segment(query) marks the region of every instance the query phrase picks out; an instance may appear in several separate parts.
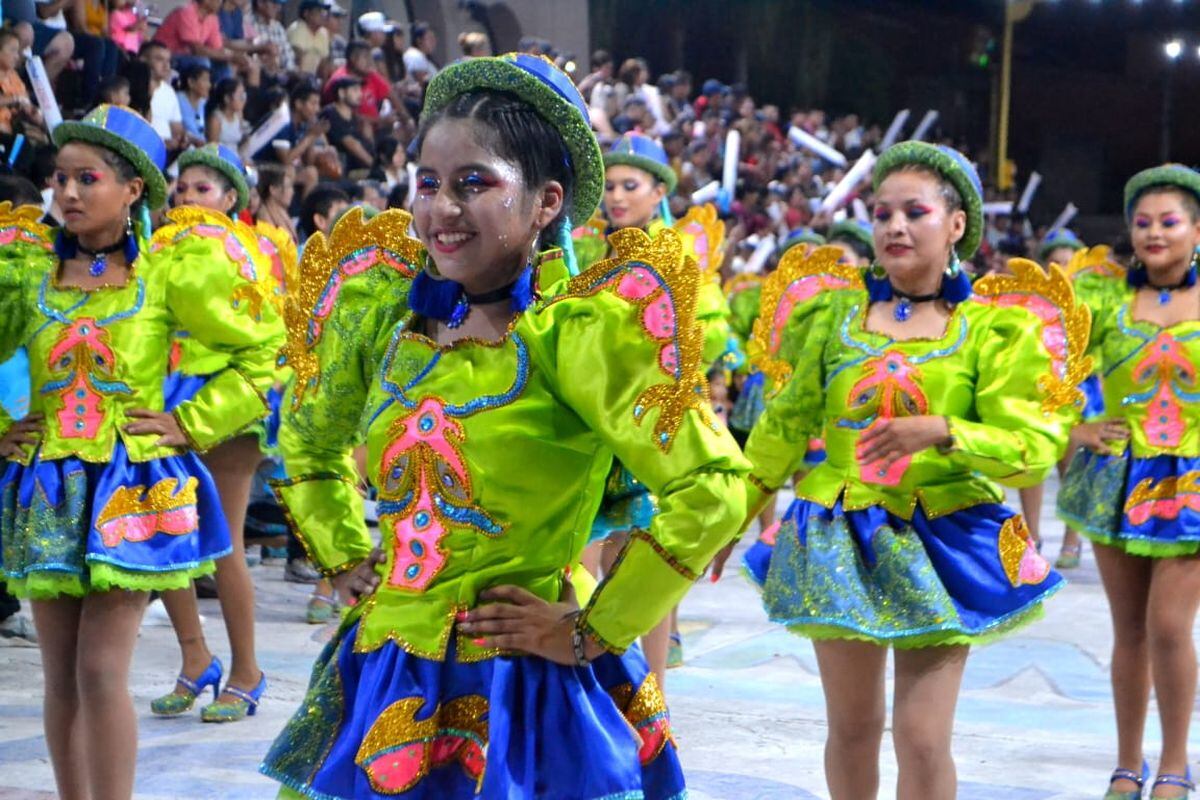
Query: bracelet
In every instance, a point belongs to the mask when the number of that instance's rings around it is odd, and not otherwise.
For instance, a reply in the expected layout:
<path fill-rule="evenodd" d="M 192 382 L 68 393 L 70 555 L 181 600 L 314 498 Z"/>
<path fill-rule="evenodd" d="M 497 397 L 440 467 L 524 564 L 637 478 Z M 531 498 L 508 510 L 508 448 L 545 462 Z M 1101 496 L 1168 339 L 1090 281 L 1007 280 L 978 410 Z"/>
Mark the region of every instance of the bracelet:
<path fill-rule="evenodd" d="M 576 666 L 587 666 L 590 662 L 586 655 L 585 646 L 584 632 L 581 625 L 582 615 L 582 611 L 576 611 L 567 616 L 574 617 L 571 635 L 571 644 L 575 660 Z"/>

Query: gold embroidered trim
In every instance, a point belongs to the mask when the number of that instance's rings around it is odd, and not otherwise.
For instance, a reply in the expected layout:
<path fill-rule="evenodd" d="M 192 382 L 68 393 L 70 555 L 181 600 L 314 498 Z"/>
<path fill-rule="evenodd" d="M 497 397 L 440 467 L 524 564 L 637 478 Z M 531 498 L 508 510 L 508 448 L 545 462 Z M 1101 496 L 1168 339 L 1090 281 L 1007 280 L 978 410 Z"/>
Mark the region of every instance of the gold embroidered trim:
<path fill-rule="evenodd" d="M 763 284 L 764 280 L 762 275 L 750 273 L 744 273 L 735 275 L 725 282 L 723 287 L 723 291 L 727 298 L 731 300 L 736 295 L 747 290 Z"/>
<path fill-rule="evenodd" d="M 747 477 L 748 482 L 757 489 L 767 495 L 772 495 L 779 491 L 778 487 L 773 488 L 767 485 L 764 481 L 751 472 Z"/>
<path fill-rule="evenodd" d="M 249 261 L 237 262 L 224 240 L 222 251 L 246 282 L 235 287 L 229 300 L 235 308 L 244 302 L 252 318 L 260 318 L 263 303 L 273 296 L 270 262 L 260 245 L 257 233 L 249 225 L 219 212 L 197 206 L 185 206 L 169 210 L 166 215 L 168 222 L 154 232 L 150 245 L 151 253 L 158 252 L 193 235 L 212 239 L 211 234 L 195 232 L 198 226 L 213 227 L 224 232 L 223 240 L 232 235 Z"/>
<path fill-rule="evenodd" d="M 1066 344 L 1065 363 L 1059 364 L 1053 352 L 1047 351 L 1055 368 L 1037 378 L 1037 386 L 1043 394 L 1042 411 L 1047 415 L 1072 405 L 1082 408 L 1085 395 L 1077 388 L 1093 371 L 1093 358 L 1086 355 L 1092 315 L 1086 305 L 1077 301 L 1071 281 L 1061 267 L 1052 264 L 1047 272 L 1036 263 L 1027 259 L 1014 258 L 1008 262 L 1012 275 L 989 274 L 975 283 L 974 292 L 982 302 L 998 306 L 1001 297 L 1015 295 L 1036 295 L 1056 306 L 1058 313 L 1057 325 L 1062 327 Z M 1041 319 L 1043 332 L 1051 323 Z"/>
<path fill-rule="evenodd" d="M 310 545 L 302 528 L 294 516 L 283 493 L 275 490 L 275 497 L 289 527 L 301 545 L 310 563 L 325 577 L 331 578 L 354 569 L 367 555 L 347 561 L 333 567 L 326 567 L 317 556 L 316 550 Z M 287 488 L 304 483 L 331 480 L 340 481 L 357 490 L 357 484 L 344 476 L 331 472 L 326 473 L 314 473 L 283 479 L 271 479 L 269 484 L 273 490 Z"/>
<path fill-rule="evenodd" d="M 1153 478 L 1146 478 L 1140 481 L 1129 495 L 1123 507 L 1126 513 L 1143 503 L 1166 500 L 1173 500 L 1182 494 L 1200 494 L 1200 472 L 1192 471 L 1177 476 L 1173 475 L 1166 477 L 1156 484 Z"/>
<path fill-rule="evenodd" d="M 260 220 L 255 223 L 254 230 L 260 241 L 269 245 L 274 252 L 273 257 L 267 247 L 262 247 L 264 254 L 271 263 L 274 295 L 278 310 L 282 313 L 287 294 L 298 286 L 299 279 L 298 262 L 299 258 L 297 244 L 290 234 L 277 226 Z"/>
<path fill-rule="evenodd" d="M 718 430 L 711 413 L 708 387 L 703 361 L 703 330 L 697 320 L 697 304 L 701 277 L 693 259 L 684 256 L 680 234 L 666 227 L 654 239 L 639 228 L 626 228 L 613 233 L 608 239 L 617 256 L 598 263 L 570 281 L 563 295 L 554 299 L 551 303 L 571 297 L 591 296 L 606 288 L 635 307 L 643 330 L 652 341 L 662 344 L 658 357 L 660 371 L 674 378 L 668 382 L 651 385 L 642 391 L 634 405 L 634 419 L 640 424 L 651 409 L 660 409 L 654 428 L 655 442 L 662 451 L 669 452 L 684 415 L 689 409 L 694 410 L 709 427 Z M 663 324 L 661 316 L 655 317 L 656 325 L 653 329 L 647 319 L 651 312 L 661 310 L 665 303 L 670 305 L 669 314 L 674 324 Z M 647 272 L 663 285 L 647 289 Z"/>
<path fill-rule="evenodd" d="M 693 239 L 692 250 L 703 278 L 708 281 L 720 281 L 720 269 L 723 263 L 726 233 L 725 224 L 719 217 L 716 206 L 711 203 L 700 206 L 692 206 L 684 217 L 676 221 L 672 227 L 678 232 Z M 702 253 L 698 248 L 698 244 L 703 241 Z"/>
<path fill-rule="evenodd" d="M 1066 275 L 1073 281 L 1084 274 L 1090 273 L 1120 281 L 1125 281 L 1127 273 L 1126 269 L 1112 258 L 1110 248 L 1106 244 L 1092 247 L 1076 250 L 1064 268 Z"/>
<path fill-rule="evenodd" d="M 646 531 L 639 529 L 634 529 L 630 535 L 630 539 L 644 541 L 664 562 L 685 579 L 693 582 L 699 579 L 699 575 L 681 562 Z"/>
<path fill-rule="evenodd" d="M 820 293 L 833 290 L 863 290 L 865 286 L 860 269 L 837 263 L 842 254 L 840 248 L 824 246 L 807 253 L 804 248 L 791 248 L 782 257 L 778 269 L 763 280 L 760 304 L 760 313 L 753 326 L 752 335 L 748 344 L 748 356 L 753 366 L 764 374 L 769 382 L 768 391 L 773 394 L 783 387 L 791 377 L 794 366 L 778 356 L 783 334 L 792 310 L 800 303 L 810 301 Z M 808 297 L 802 297 L 790 307 L 781 307 L 786 296 L 795 288 L 799 290 L 802 281 L 816 281 L 816 290 Z"/>
<path fill-rule="evenodd" d="M 33 205 L 14 207 L 11 201 L 0 202 L 0 231 L 12 228 L 16 230 L 11 241 L 2 244 L 10 244 L 20 241 L 40 247 L 48 252 L 53 252 L 52 228 L 42 223 L 43 212 L 40 207 Z"/>
<path fill-rule="evenodd" d="M 290 291 L 283 311 L 288 342 L 280 349 L 278 366 L 291 366 L 294 372 L 293 408 L 298 407 L 307 393 L 317 389 L 321 368 L 316 350 L 321 339 L 325 323 L 336 304 L 338 290 L 343 281 L 383 264 L 390 267 L 409 280 L 415 276 L 424 253 L 420 242 L 406 235 L 412 216 L 401 210 L 388 210 L 365 222 L 360 207 L 347 212 L 339 221 L 328 239 L 318 231 L 307 242 L 299 268 L 299 280 L 295 291 Z M 354 257 L 370 248 L 375 248 L 375 258 L 365 266 Z"/>

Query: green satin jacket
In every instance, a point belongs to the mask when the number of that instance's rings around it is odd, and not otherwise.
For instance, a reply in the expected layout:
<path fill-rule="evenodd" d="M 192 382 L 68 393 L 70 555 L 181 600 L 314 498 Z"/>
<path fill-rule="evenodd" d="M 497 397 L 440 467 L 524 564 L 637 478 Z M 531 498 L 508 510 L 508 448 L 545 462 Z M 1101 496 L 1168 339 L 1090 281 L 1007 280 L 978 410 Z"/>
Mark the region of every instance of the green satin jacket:
<path fill-rule="evenodd" d="M 993 276 L 977 282 L 973 299 L 955 306 L 941 338 L 897 341 L 865 329 L 869 301 L 860 270 L 836 264 L 837 249 L 823 247 L 809 256 L 792 249 L 762 289 L 762 313 L 754 345 L 756 363 L 771 381 L 766 409 L 749 437 L 746 452 L 752 463 L 750 508 L 754 512 L 801 466 L 809 439 L 824 433 L 827 460 L 808 473 L 796 487 L 796 495 L 830 508 L 840 499 L 846 511 L 879 505 L 908 520 L 919 505 L 929 518 L 1004 497 L 997 482 L 1016 487 L 1037 485 L 1062 456 L 1081 396 L 1075 388 L 1091 368 L 1083 357 L 1089 312 L 1075 301 L 1068 279 L 1059 271 L 1049 276 L 1032 262 L 1022 262 L 1017 276 Z M 924 450 L 885 467 L 880 463 L 862 464 L 855 455 L 860 436 L 880 420 L 913 415 L 945 415 L 954 441 L 950 451 Z"/>
<path fill-rule="evenodd" d="M 163 393 L 173 332 L 183 328 L 225 360 L 225 365 L 193 399 L 179 406 L 174 413 L 194 449 L 205 450 L 247 428 L 268 413 L 264 394 L 271 384 L 277 351 L 283 341 L 274 306 L 264 306 L 258 318 L 230 300 L 249 285 L 230 264 L 229 254 L 212 238 L 188 237 L 152 253 L 146 241 L 126 283 L 89 291 L 57 285 L 59 262 L 53 250 L 54 231 L 36 222 L 41 212 L 32 206 L 15 209 L 0 203 L 0 361 L 8 358 L 21 346 L 27 347 L 31 373 L 31 411 L 46 416 L 38 453 L 41 460 L 73 456 L 92 463 L 107 462 L 118 440 L 123 442 L 132 461 L 139 462 L 174 454 L 176 449 L 155 446 L 158 436 L 125 434 L 126 411 L 136 408 L 163 410 Z M 13 423 L 0 409 L 0 434 Z"/>
<path fill-rule="evenodd" d="M 729 434 L 711 419 L 701 359 L 701 338 L 678 237 L 670 233 L 652 241 L 639 229 L 614 235 L 618 258 L 597 265 L 516 317 L 500 342 L 465 340 L 444 348 L 420 334 L 406 305 L 407 291 L 425 256 L 417 241 L 407 238 L 408 215 L 387 211 L 367 223 L 354 210 L 339 222 L 328 241 L 318 234 L 304 248 L 299 291 L 289 298 L 286 358 L 297 378 L 285 402 L 280 438 L 288 477 L 277 489 L 312 559 L 331 575 L 352 568 L 371 551 L 351 449 L 365 439 L 369 480 L 379 491 L 379 525 L 386 559 L 380 587 L 363 610 L 355 649 L 366 652 L 388 641 L 429 660 L 444 658 L 457 612 L 474 607 L 483 589 L 512 583 L 551 601 L 562 592 L 564 567 L 578 563 L 615 454 L 657 493 L 662 511 L 648 531 L 635 532 L 617 567 L 590 599 L 582 621 L 599 640 L 618 652 L 659 621 L 675 605 L 718 549 L 733 537 L 745 511 L 744 478 L 748 466 Z M 463 661 L 496 656 L 460 636 L 456 650 Z"/>

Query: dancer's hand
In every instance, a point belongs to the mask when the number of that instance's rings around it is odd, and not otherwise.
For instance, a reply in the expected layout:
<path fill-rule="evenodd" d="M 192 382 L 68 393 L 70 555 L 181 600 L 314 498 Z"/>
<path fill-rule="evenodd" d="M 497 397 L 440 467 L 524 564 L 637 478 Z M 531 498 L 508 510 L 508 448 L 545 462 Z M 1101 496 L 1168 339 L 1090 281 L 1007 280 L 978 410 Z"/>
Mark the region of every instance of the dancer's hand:
<path fill-rule="evenodd" d="M 516 651 L 538 656 L 559 664 L 576 665 L 572 641 L 576 613 L 579 609 L 572 585 L 568 580 L 561 601 L 550 603 L 517 586 L 508 585 L 491 588 L 482 593 L 478 599 L 485 604 L 459 615 L 458 626 L 461 631 L 476 638 L 474 643 L 482 647 Z M 604 653 L 604 648 L 585 636 L 585 654 L 590 659 Z"/>
<path fill-rule="evenodd" d="M 23 458 L 25 454 L 23 448 L 27 446 L 35 446 L 42 431 L 43 414 L 38 413 L 29 415 L 13 424 L 0 439 L 0 457 L 9 458 Z"/>
<path fill-rule="evenodd" d="M 1071 433 L 1071 441 L 1077 446 L 1082 446 L 1099 455 L 1112 455 L 1113 453 L 1109 443 L 1128 439 L 1130 433 L 1127 423 L 1122 420 L 1104 420 L 1095 422 L 1083 423 L 1074 427 Z"/>
<path fill-rule="evenodd" d="M 724 567 L 735 547 L 738 540 L 735 539 L 722 548 L 714 557 L 711 563 L 704 573 L 711 573 L 710 581 L 715 584 L 722 576 Z"/>
<path fill-rule="evenodd" d="M 948 423 L 945 417 L 927 415 L 881 419 L 869 427 L 860 437 L 857 447 L 857 457 L 860 464 L 870 464 L 883 459 L 885 468 L 904 457 L 932 447 L 949 444 L 951 440 Z"/>
<path fill-rule="evenodd" d="M 354 606 L 361 598 L 373 594 L 377 589 L 381 581 L 375 567 L 386 562 L 386 557 L 381 548 L 374 548 L 368 556 L 354 568 L 331 579 L 338 596 L 348 605 Z"/>
<path fill-rule="evenodd" d="M 160 447 L 187 447 L 189 443 L 178 422 L 174 415 L 168 412 L 157 412 L 147 409 L 138 408 L 128 411 L 126 416 L 136 420 L 125 425 L 124 431 L 132 435 L 150 435 L 157 434 L 161 437 L 154 444 Z"/>

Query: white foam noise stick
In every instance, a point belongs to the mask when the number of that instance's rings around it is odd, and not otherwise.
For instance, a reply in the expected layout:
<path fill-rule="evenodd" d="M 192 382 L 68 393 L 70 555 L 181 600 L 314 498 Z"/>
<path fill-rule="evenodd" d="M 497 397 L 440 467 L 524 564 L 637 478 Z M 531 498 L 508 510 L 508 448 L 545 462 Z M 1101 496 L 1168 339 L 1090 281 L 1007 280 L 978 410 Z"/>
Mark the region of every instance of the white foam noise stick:
<path fill-rule="evenodd" d="M 846 157 L 839 151 L 799 127 L 791 127 L 788 133 L 788 137 L 796 146 L 807 150 L 819 156 L 826 161 L 844 168 L 848 163 Z"/>
<path fill-rule="evenodd" d="M 714 180 L 694 192 L 691 196 L 691 203 L 694 205 L 701 205 L 716 200 L 721 186 L 719 181 Z"/>
<path fill-rule="evenodd" d="M 914 132 L 911 140 L 924 140 L 925 137 L 936 123 L 939 117 L 939 111 L 930 109 L 925 115 Z"/>
<path fill-rule="evenodd" d="M 721 187 L 725 192 L 727 197 L 732 200 L 735 195 L 740 153 L 740 132 L 736 130 L 730 130 L 726 137 Z"/>
<path fill-rule="evenodd" d="M 833 211 L 839 208 L 844 204 L 851 193 L 861 182 L 868 178 L 876 160 L 876 154 L 868 148 L 854 165 L 824 199 L 821 204 L 821 209 L 825 211 Z"/>
<path fill-rule="evenodd" d="M 902 109 L 896 116 L 887 130 L 880 146 L 881 151 L 886 149 L 897 141 L 911 113 L 910 109 Z"/>

